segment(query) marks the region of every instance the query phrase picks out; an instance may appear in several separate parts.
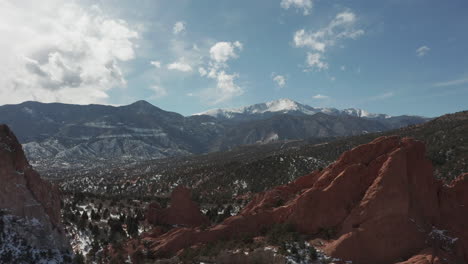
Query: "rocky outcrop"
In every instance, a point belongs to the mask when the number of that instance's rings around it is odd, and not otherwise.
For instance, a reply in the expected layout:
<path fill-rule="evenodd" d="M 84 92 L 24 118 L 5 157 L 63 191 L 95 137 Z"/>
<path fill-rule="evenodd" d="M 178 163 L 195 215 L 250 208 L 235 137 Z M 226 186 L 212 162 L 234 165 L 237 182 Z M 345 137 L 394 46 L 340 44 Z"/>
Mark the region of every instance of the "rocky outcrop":
<path fill-rule="evenodd" d="M 448 262 L 451 261 L 451 256 L 448 254 L 439 250 L 437 250 L 433 248 L 428 248 L 423 250 L 419 253 L 413 256 L 407 260 L 402 262 L 398 262 L 397 264 L 440 264 L 455 263 L 453 262 Z"/>
<path fill-rule="evenodd" d="M 432 176 L 432 167 L 429 161 L 425 159 L 425 151 L 423 143 L 405 139 L 400 142 L 397 138 L 382 145 L 384 149 L 391 148 L 382 157 L 372 160 L 371 156 L 359 163 L 353 162 L 356 166 L 373 168 L 375 171 L 365 169 L 352 173 L 353 181 L 346 184 L 344 191 L 348 190 L 355 197 L 348 197 L 348 203 L 344 199 L 341 204 L 350 208 L 347 212 L 345 207 L 340 208 L 343 215 L 338 218 L 336 224 L 340 226 L 340 235 L 338 239 L 326 247 L 326 251 L 331 255 L 345 259 L 350 259 L 358 263 L 383 263 L 400 258 L 405 258 L 426 247 L 425 242 L 429 233 L 438 221 L 439 216 L 438 199 L 437 194 L 439 186 Z M 357 185 L 352 182 L 364 182 L 363 188 L 351 189 Z M 362 148 L 363 152 L 372 154 L 371 149 Z M 348 158 L 357 160 L 354 155 Z M 370 162 L 369 166 L 365 166 L 365 162 Z M 359 252 L 354 252 L 359 247 Z"/>
<path fill-rule="evenodd" d="M 15 234 L 23 237 L 31 248 L 65 251 L 70 249 L 64 234 L 60 216 L 60 197 L 58 189 L 46 181 L 40 178 L 39 174 L 33 170 L 26 159 L 22 148 L 12 131 L 5 125 L 0 125 L 0 208 L 4 214 L 10 215 L 15 218 L 22 219 L 24 224 L 32 225 L 27 227 L 29 231 L 22 234 L 18 230 L 17 225 L 15 225 Z"/>
<path fill-rule="evenodd" d="M 425 263 L 423 259 L 437 260 L 441 263 L 468 262 L 468 209 L 468 174 L 461 175 L 451 186 L 444 186 L 432 176 L 432 164 L 425 158 L 425 147 L 423 143 L 409 138 L 381 137 L 368 144 L 362 145 L 342 154 L 337 161 L 322 171 L 309 174 L 293 182 L 256 195 L 240 214 L 229 218 L 220 224 L 207 229 L 193 228 L 178 228 L 152 240 L 151 248 L 153 253 L 160 256 L 170 254 L 199 243 L 206 243 L 220 239 L 229 239 L 244 233 L 256 233 L 261 229 L 277 223 L 292 223 L 301 233 L 316 236 L 325 230 L 334 237 L 322 248 L 329 255 L 347 261 L 360 264 L 383 263 L 395 263 L 402 260 L 407 260 L 411 263 Z"/>
<path fill-rule="evenodd" d="M 173 191 L 171 195 L 170 207 L 166 208 L 161 208 L 159 204 L 155 203 L 151 203 L 148 207 L 146 217 L 149 223 L 156 225 L 173 225 L 189 227 L 208 226 L 210 222 L 206 216 L 201 213 L 198 206 L 191 198 L 191 193 L 189 189 L 182 186 L 178 186 Z"/>

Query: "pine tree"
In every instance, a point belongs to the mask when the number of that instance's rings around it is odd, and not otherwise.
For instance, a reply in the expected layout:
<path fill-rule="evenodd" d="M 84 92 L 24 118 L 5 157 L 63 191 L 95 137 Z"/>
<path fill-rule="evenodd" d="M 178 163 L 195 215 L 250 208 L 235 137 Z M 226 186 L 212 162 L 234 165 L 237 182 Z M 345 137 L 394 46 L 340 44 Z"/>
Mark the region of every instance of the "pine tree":
<path fill-rule="evenodd" d="M 137 237 L 138 235 L 138 219 L 133 217 L 127 217 L 127 222 L 126 220 L 127 227 L 127 231 L 129 235 L 133 237 Z"/>
<path fill-rule="evenodd" d="M 96 213 L 93 208 L 91 211 L 91 218 L 94 222 L 96 219 Z"/>
<path fill-rule="evenodd" d="M 0 216 L 0 240 L 3 235 L 4 229 L 4 223 L 3 216 Z"/>
<path fill-rule="evenodd" d="M 89 218 L 87 212 L 85 211 L 84 210 L 81 216 L 82 220 L 87 221 L 88 221 Z"/>
<path fill-rule="evenodd" d="M 103 213 L 103 219 L 108 219 L 110 215 L 109 209 L 107 208 L 106 207 Z"/>
<path fill-rule="evenodd" d="M 85 260 L 84 256 L 80 253 L 76 253 L 74 258 L 73 260 L 73 264 L 85 264 Z"/>

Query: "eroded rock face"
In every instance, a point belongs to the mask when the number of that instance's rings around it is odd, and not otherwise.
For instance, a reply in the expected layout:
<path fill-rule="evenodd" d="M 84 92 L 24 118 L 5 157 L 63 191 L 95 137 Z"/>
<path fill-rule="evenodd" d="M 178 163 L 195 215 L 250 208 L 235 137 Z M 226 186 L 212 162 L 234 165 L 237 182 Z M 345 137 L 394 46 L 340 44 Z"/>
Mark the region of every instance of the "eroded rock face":
<path fill-rule="evenodd" d="M 461 175 L 451 186 L 444 186 L 432 176 L 432 164 L 425 158 L 425 148 L 423 143 L 409 138 L 381 137 L 368 144 L 363 145 L 346 152 L 334 163 L 320 172 L 315 172 L 300 178 L 293 182 L 256 195 L 239 215 L 228 218 L 220 224 L 205 230 L 197 228 L 178 228 L 152 240 L 152 251 L 157 255 L 173 254 L 182 249 L 193 245 L 236 236 L 243 233 L 256 233 L 262 228 L 278 223 L 290 222 L 302 233 L 315 235 L 322 230 L 332 230 L 335 235 L 323 248 L 326 253 L 334 257 L 360 264 L 387 263 L 395 263 L 403 259 L 419 261 L 410 263 L 422 263 L 425 258 L 443 262 L 445 258 L 453 262 L 468 262 L 468 209 L 468 174 Z"/>
<path fill-rule="evenodd" d="M 448 263 L 449 256 L 443 252 L 441 252 L 432 248 L 429 248 L 425 249 L 419 253 L 413 256 L 407 260 L 403 262 L 399 262 L 396 264 L 441 264 Z"/>
<path fill-rule="evenodd" d="M 41 237 L 30 237 L 29 241 L 32 247 L 40 248 L 66 250 L 69 246 L 63 232 L 60 216 L 60 197 L 58 189 L 46 181 L 42 180 L 36 171 L 34 171 L 26 159 L 22 148 L 15 136 L 6 125 L 0 125 L 0 208 L 9 214 L 37 223 L 37 226 L 42 228 L 43 234 L 48 234 Z"/>
<path fill-rule="evenodd" d="M 189 189 L 182 186 L 178 186 L 173 191 L 171 195 L 170 208 L 162 208 L 156 203 L 150 204 L 147 210 L 147 221 L 155 225 L 175 225 L 187 227 L 208 226 L 209 222 L 208 218 L 200 212 L 198 205 L 191 200 L 191 193 Z"/>
<path fill-rule="evenodd" d="M 424 158 L 425 150 L 422 143 L 407 139 L 403 139 L 398 147 L 385 154 L 383 159 L 377 159 L 378 169 L 375 174 L 371 173 L 372 182 L 365 190 L 364 196 L 356 197 L 355 203 L 349 204 L 352 208 L 349 212 L 345 212 L 345 217 L 340 219 L 340 237 L 334 242 L 327 246 L 326 251 L 331 255 L 341 258 L 351 259 L 359 263 L 384 263 L 390 260 L 396 260 L 401 257 L 406 258 L 426 247 L 425 243 L 428 233 L 432 231 L 432 226 L 438 222 L 439 213 L 437 192 L 440 186 L 432 177 L 432 165 Z M 352 175 L 360 175 L 361 171 Z M 354 185 L 350 181 L 348 185 Z M 358 252 L 354 251 L 359 248 Z"/>

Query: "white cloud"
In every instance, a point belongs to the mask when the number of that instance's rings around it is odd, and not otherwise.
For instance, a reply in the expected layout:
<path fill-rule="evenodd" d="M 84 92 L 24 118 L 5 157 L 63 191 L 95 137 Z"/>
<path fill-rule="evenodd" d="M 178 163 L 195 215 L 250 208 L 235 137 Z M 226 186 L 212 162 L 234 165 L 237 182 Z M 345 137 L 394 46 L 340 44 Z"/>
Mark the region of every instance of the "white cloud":
<path fill-rule="evenodd" d="M 279 88 L 281 88 L 285 87 L 286 83 L 286 77 L 282 75 L 278 75 L 272 74 L 273 80 Z"/>
<path fill-rule="evenodd" d="M 172 64 L 167 65 L 167 68 L 170 70 L 175 70 L 183 72 L 190 72 L 193 70 L 191 66 L 187 63 L 185 62 L 183 58 L 182 57 L 179 61 L 171 63 Z"/>
<path fill-rule="evenodd" d="M 303 14 L 305 15 L 309 15 L 311 10 L 313 6 L 313 4 L 312 0 L 282 0 L 280 4 L 280 6 L 284 9 L 289 9 L 290 7 L 294 7 L 298 9 L 303 9 Z"/>
<path fill-rule="evenodd" d="M 318 53 L 312 53 L 308 52 L 307 54 L 306 63 L 309 68 L 315 68 L 319 70 L 319 71 L 321 70 L 328 69 L 328 64 L 322 60 L 322 54 Z"/>
<path fill-rule="evenodd" d="M 59 102 L 85 104 L 90 103 L 105 103 L 108 96 L 107 92 L 111 89 L 118 86 L 125 86 L 126 82 L 120 64 L 135 57 L 135 41 L 138 37 L 138 33 L 124 20 L 111 18 L 96 6 L 89 9 L 82 8 L 73 2 L 65 2 L 50 0 L 42 1 L 0 1 L 0 56 L 2 60 L 0 67 L 0 104 L 17 103 L 27 100 L 33 100 L 47 102 Z"/>
<path fill-rule="evenodd" d="M 207 70 L 205 68 L 201 67 L 199 67 L 199 70 L 198 68 L 200 76 L 204 77 L 205 76 L 208 74 Z"/>
<path fill-rule="evenodd" d="M 157 68 L 161 68 L 161 62 L 159 61 L 151 61 L 150 64 Z"/>
<path fill-rule="evenodd" d="M 219 69 L 217 66 L 212 66 L 209 70 L 208 74 L 206 76 L 209 78 L 215 79 L 217 76 Z"/>
<path fill-rule="evenodd" d="M 177 35 L 178 34 L 183 33 L 186 29 L 186 23 L 183 21 L 179 21 L 175 23 L 173 27 L 173 33 Z"/>
<path fill-rule="evenodd" d="M 337 16 L 332 21 L 329 26 L 329 29 L 332 29 L 336 27 L 348 24 L 351 24 L 355 22 L 356 20 L 356 16 L 353 12 L 347 11 L 335 15 Z"/>
<path fill-rule="evenodd" d="M 202 65 L 205 57 L 207 56 L 207 51 L 208 47 L 201 49 L 196 45 L 182 40 L 176 39 L 172 39 L 170 42 L 170 50 L 173 57 L 178 58 L 176 62 L 179 62 L 179 64 L 185 64 L 189 66 L 193 69 L 196 69 Z M 189 67 L 183 67 L 187 70 Z"/>
<path fill-rule="evenodd" d="M 319 70 L 328 68 L 328 64 L 322 60 L 323 58 L 322 54 L 326 52 L 329 47 L 335 46 L 338 41 L 346 39 L 355 39 L 364 34 L 364 31 L 355 27 L 357 20 L 356 15 L 350 11 L 346 11 L 336 15 L 334 19 L 326 26 L 314 32 L 310 32 L 303 29 L 296 31 L 293 38 L 294 45 L 297 47 L 301 47 L 308 48 L 314 51 L 314 53 L 307 53 L 307 57 L 306 62 L 308 66 L 317 67 Z"/>
<path fill-rule="evenodd" d="M 320 100 L 327 99 L 330 97 L 325 95 L 319 94 L 316 95 L 311 98 Z"/>
<path fill-rule="evenodd" d="M 235 41 L 237 42 L 218 42 L 211 47 L 210 50 L 210 56 L 213 61 L 217 63 L 224 63 L 233 58 L 237 58 L 238 54 L 235 52 L 242 50 L 243 46 L 239 41 Z"/>
<path fill-rule="evenodd" d="M 296 31 L 294 35 L 294 43 L 296 47 L 308 47 L 312 49 L 317 51 L 324 52 L 326 47 L 326 43 L 319 38 L 323 38 L 323 32 L 308 33 L 303 29 L 300 30 Z"/>
<path fill-rule="evenodd" d="M 154 92 L 154 93 L 152 97 L 154 99 L 158 99 L 167 96 L 168 93 L 166 89 L 158 85 L 153 85 L 148 88 Z"/>
<path fill-rule="evenodd" d="M 228 74 L 222 71 L 217 74 L 216 80 L 217 82 L 216 90 L 215 88 L 214 93 L 211 97 L 215 98 L 214 99 L 214 105 L 228 100 L 234 97 L 242 95 L 245 91 L 235 83 L 235 80 L 238 76 L 238 74 Z"/>
<path fill-rule="evenodd" d="M 216 86 L 202 90 L 201 92 L 197 94 L 200 97 L 211 104 L 217 104 L 231 99 L 244 93 L 244 89 L 235 82 L 239 78 L 239 74 L 235 73 L 228 73 L 227 71 L 229 67 L 228 63 L 230 59 L 235 59 L 239 57 L 238 52 L 243 49 L 243 44 L 238 41 L 233 42 L 218 42 L 211 46 L 209 50 L 210 59 L 208 63 L 198 68 L 200 76 L 217 81 L 216 82 Z"/>
<path fill-rule="evenodd" d="M 426 55 L 430 50 L 430 48 L 424 45 L 424 46 L 419 47 L 416 51 L 416 53 L 418 57 L 422 57 Z"/>
<path fill-rule="evenodd" d="M 357 29 L 354 27 L 357 20 L 356 15 L 350 11 L 346 11 L 336 15 L 336 17 L 325 27 L 315 32 L 307 32 L 303 29 L 297 31 L 294 36 L 294 43 L 296 47 L 307 47 L 319 52 L 324 52 L 327 47 L 335 45 L 338 40 L 343 39 L 355 39 L 365 33 L 362 29 Z"/>
<path fill-rule="evenodd" d="M 346 66 L 343 65 L 340 67 L 341 71 L 345 71 L 346 70 Z"/>
<path fill-rule="evenodd" d="M 458 79 L 442 82 L 434 83 L 433 86 L 438 87 L 444 87 L 460 85 L 467 83 L 468 83 L 468 78 L 460 78 L 462 79 Z"/>

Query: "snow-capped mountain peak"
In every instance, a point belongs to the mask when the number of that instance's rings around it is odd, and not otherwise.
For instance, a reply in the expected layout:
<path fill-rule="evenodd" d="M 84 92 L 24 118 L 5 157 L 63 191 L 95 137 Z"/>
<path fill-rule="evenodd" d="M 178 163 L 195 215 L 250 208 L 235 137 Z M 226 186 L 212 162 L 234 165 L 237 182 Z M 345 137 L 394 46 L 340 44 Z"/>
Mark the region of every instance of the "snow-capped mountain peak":
<path fill-rule="evenodd" d="M 195 114 L 193 115 L 207 115 L 215 117 L 220 118 L 230 119 L 240 115 L 250 115 L 263 114 L 268 112 L 275 113 L 301 112 L 308 114 L 314 114 L 318 112 L 313 110 L 313 108 L 299 103 L 295 101 L 286 98 L 282 98 L 277 100 L 237 108 L 216 109 L 212 109 L 207 111 Z"/>
<path fill-rule="evenodd" d="M 298 114 L 313 115 L 317 113 L 321 113 L 338 116 L 339 115 L 345 115 L 366 118 L 389 118 L 390 116 L 382 114 L 373 114 L 361 109 L 351 108 L 340 110 L 333 108 L 315 108 L 311 106 L 302 104 L 286 98 L 276 100 L 237 108 L 214 109 L 195 114 L 193 115 L 207 115 L 223 119 L 230 119 L 239 118 L 243 119 L 258 115 L 263 115 L 267 113 L 293 113 Z"/>
<path fill-rule="evenodd" d="M 277 99 L 279 100 L 271 101 L 264 104 L 267 106 L 266 112 L 272 112 L 291 111 L 296 111 L 300 109 L 300 107 L 298 103 L 289 99 Z"/>

